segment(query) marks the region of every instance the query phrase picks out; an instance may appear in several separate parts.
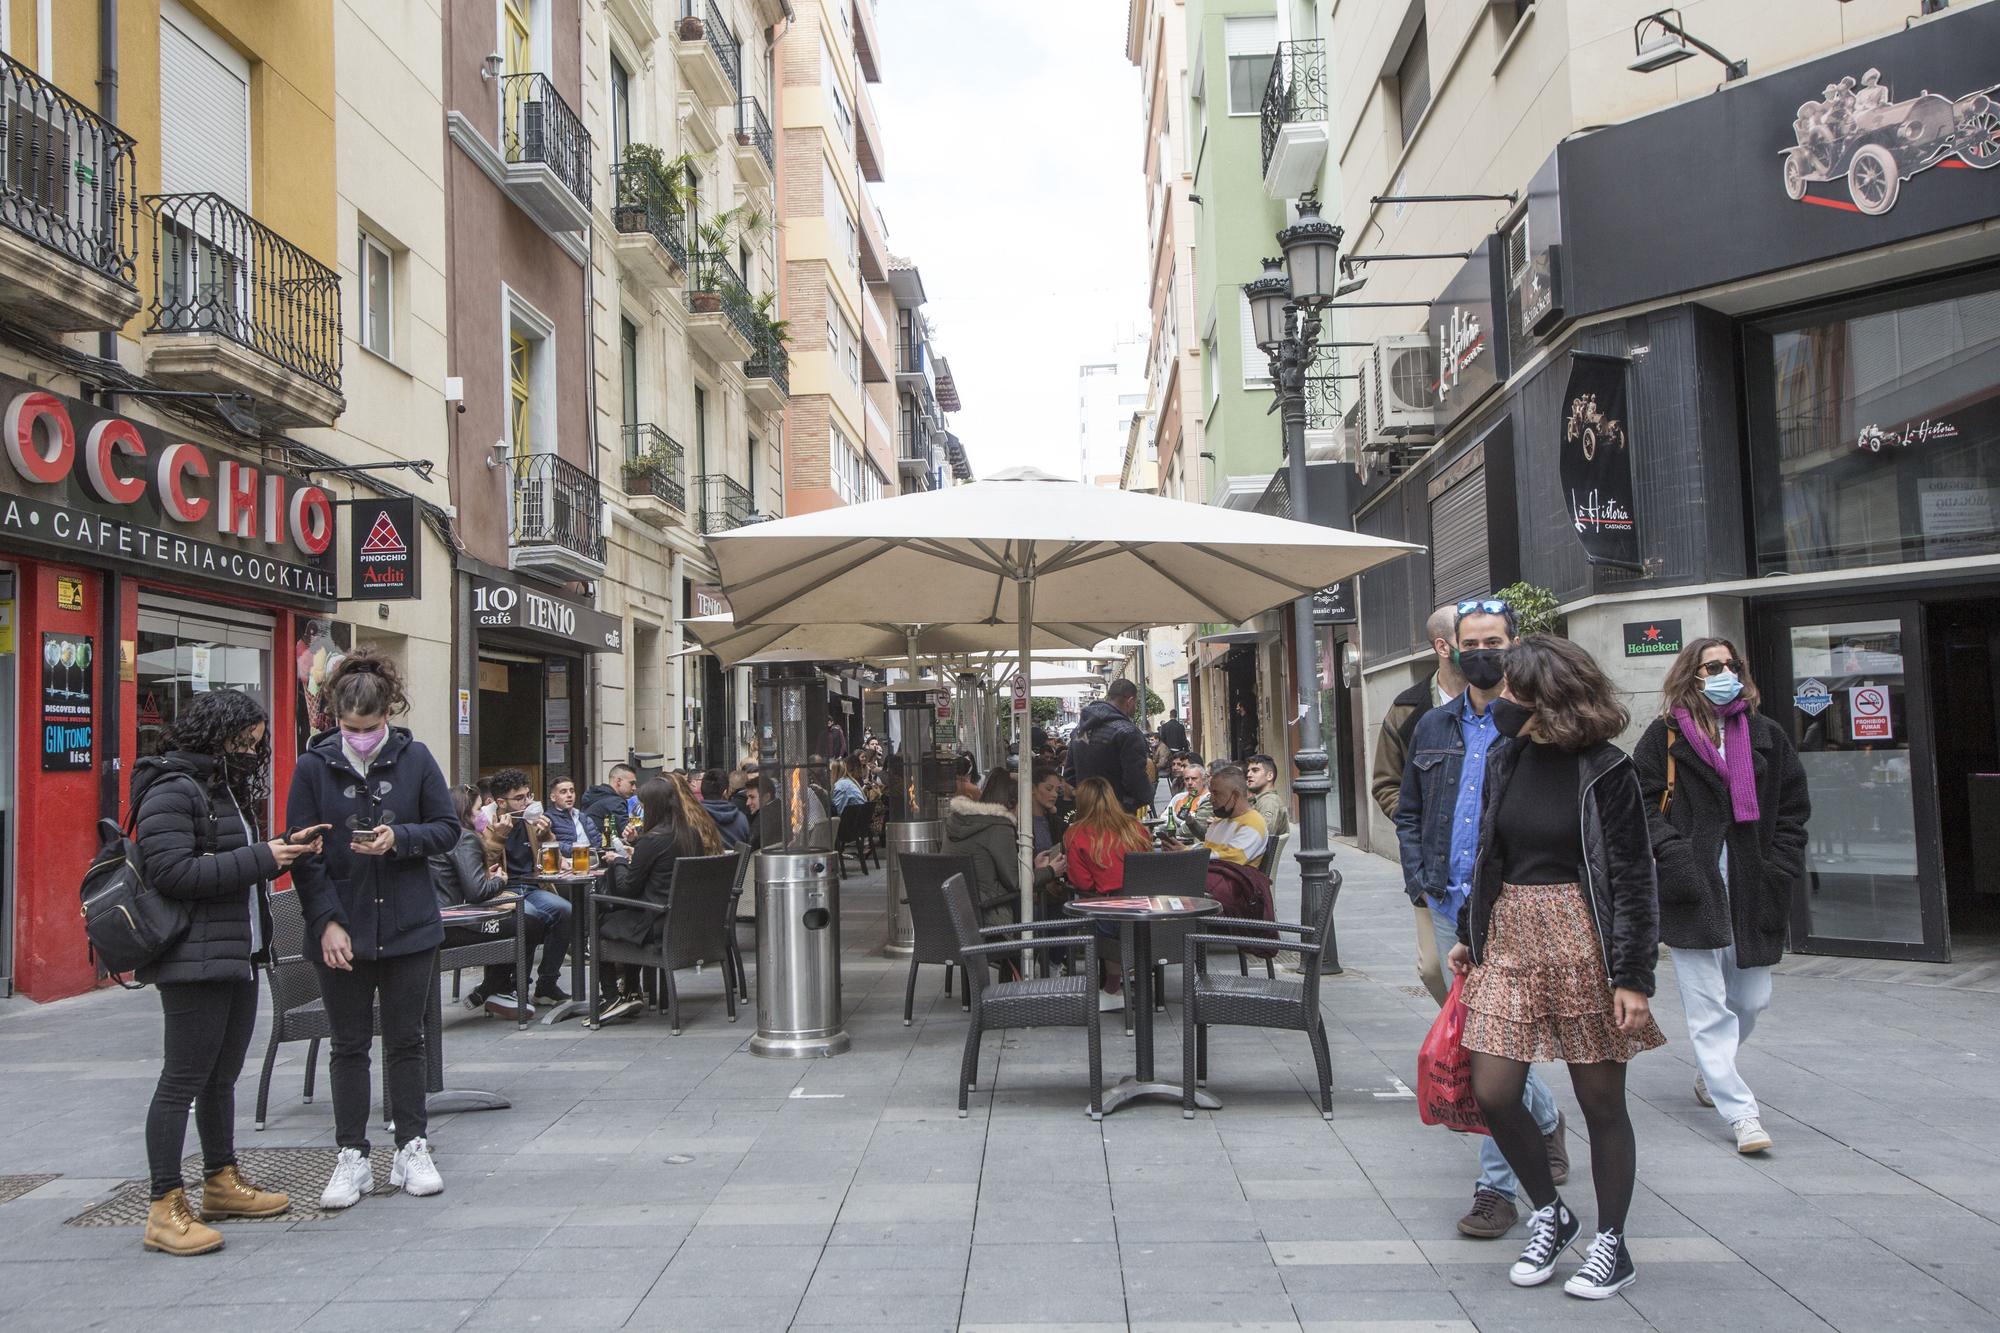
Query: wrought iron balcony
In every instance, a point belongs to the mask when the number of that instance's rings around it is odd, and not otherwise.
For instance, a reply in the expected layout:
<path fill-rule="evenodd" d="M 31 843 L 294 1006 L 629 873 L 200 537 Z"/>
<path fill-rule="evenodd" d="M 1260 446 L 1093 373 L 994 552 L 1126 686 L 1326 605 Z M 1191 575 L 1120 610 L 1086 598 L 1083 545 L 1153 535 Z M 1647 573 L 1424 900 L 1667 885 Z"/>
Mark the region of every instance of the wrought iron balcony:
<path fill-rule="evenodd" d="M 760 329 L 755 339 L 756 348 L 745 366 L 745 376 L 754 379 L 770 380 L 785 394 L 789 394 L 789 359 L 787 349 L 766 330 Z"/>
<path fill-rule="evenodd" d="M 748 289 L 727 256 L 716 252 L 696 251 L 691 254 L 691 275 L 688 290 L 688 301 L 691 317 L 690 325 L 706 349 L 721 359 L 746 360 L 754 351 L 762 334 Z M 726 330 L 713 330 L 721 335 L 712 339 L 703 335 L 706 331 L 700 326 L 726 324 Z M 701 316 L 719 316 L 723 318 L 703 320 Z"/>
<path fill-rule="evenodd" d="M 624 454 L 622 477 L 625 493 L 632 498 L 650 497 L 663 502 L 676 511 L 685 511 L 686 496 L 683 478 L 684 452 L 681 445 L 659 427 L 648 423 L 637 423 L 623 426 Z"/>
<path fill-rule="evenodd" d="M 1261 106 L 1262 167 L 1268 174 L 1284 125 L 1324 121 L 1326 117 L 1326 83 L 1324 59 L 1324 39 L 1315 38 L 1279 43 L 1274 59 Z"/>
<path fill-rule="evenodd" d="M 513 489 L 510 553 L 515 564 L 553 564 L 567 568 L 601 568 L 606 554 L 602 504 L 598 479 L 573 463 L 550 453 L 516 453 L 512 459 Z"/>
<path fill-rule="evenodd" d="M 705 38 L 721 66 L 732 89 L 740 96 L 742 91 L 742 61 L 741 46 L 713 0 L 683 0 L 682 15 L 684 19 L 701 19 Z"/>
<path fill-rule="evenodd" d="M 614 201 L 613 222 L 618 233 L 649 236 L 658 243 L 675 265 L 685 268 L 687 263 L 684 212 L 673 184 L 651 160 L 629 160 L 615 164 L 613 170 Z"/>
<path fill-rule="evenodd" d="M 146 334 L 215 335 L 258 353 L 280 367 L 338 394 L 342 367 L 339 275 L 216 193 L 147 196 L 144 202 L 153 219 L 153 291 Z"/>
<path fill-rule="evenodd" d="M 116 310 L 77 309 L 68 313 L 90 317 L 82 323 L 61 322 L 61 309 L 47 309 L 41 322 L 52 328 L 116 327 L 133 313 L 137 303 L 135 280 L 137 213 L 135 139 L 17 61 L 0 54 L 0 224 L 124 290 L 103 294 L 120 298 Z M 44 289 L 18 292 L 21 297 L 53 295 L 53 287 L 25 273 L 6 275 L 4 286 Z M 9 302 L 13 304 L 48 305 L 46 301 Z"/>
<path fill-rule="evenodd" d="M 767 171 L 775 168 L 775 135 L 770 122 L 758 99 L 753 95 L 745 95 L 738 101 L 738 143 L 756 149 L 763 160 Z"/>
<path fill-rule="evenodd" d="M 591 199 L 591 137 L 578 116 L 566 103 L 545 74 L 521 73 L 502 77 L 502 122 L 503 156 L 511 166 L 544 165 L 577 201 L 587 208 Z"/>
<path fill-rule="evenodd" d="M 724 532 L 748 524 L 754 512 L 753 499 L 748 489 L 727 475 L 704 475 L 698 479 L 702 501 L 701 529 L 704 534 Z"/>

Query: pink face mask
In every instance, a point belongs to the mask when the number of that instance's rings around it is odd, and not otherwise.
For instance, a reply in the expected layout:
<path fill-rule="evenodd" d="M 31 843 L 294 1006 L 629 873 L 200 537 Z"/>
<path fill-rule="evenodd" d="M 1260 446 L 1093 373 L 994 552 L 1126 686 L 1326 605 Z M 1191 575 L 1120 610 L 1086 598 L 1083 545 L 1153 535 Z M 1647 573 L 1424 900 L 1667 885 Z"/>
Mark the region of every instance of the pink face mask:
<path fill-rule="evenodd" d="M 388 727 L 386 723 L 371 731 L 366 732 L 342 731 L 343 743 L 364 759 L 369 758 L 378 750 L 388 735 Z"/>

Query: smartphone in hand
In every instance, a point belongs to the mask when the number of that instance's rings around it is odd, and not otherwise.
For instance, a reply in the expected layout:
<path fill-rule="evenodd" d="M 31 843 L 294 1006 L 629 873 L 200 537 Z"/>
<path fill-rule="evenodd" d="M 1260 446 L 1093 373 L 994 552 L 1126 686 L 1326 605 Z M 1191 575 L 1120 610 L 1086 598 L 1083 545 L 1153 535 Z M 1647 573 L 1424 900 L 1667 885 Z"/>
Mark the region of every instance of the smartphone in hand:
<path fill-rule="evenodd" d="M 303 828 L 287 834 L 286 841 L 294 845 L 309 844 L 319 839 L 322 834 L 332 828 L 331 824 L 321 823 Z"/>

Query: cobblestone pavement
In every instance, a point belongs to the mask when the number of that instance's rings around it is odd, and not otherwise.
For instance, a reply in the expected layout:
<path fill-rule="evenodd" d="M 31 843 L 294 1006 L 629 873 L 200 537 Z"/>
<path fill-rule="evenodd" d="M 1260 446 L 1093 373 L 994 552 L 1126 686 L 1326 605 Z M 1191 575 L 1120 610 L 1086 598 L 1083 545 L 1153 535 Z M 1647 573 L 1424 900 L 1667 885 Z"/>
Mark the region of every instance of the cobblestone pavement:
<path fill-rule="evenodd" d="M 1629 1225 L 1641 1278 L 1622 1298 L 1596 1305 L 1507 1285 L 1503 1271 L 1520 1241 L 1470 1242 L 1454 1233 L 1475 1173 L 1471 1143 L 1419 1124 L 1406 1089 L 1433 1005 L 1414 983 L 1410 913 L 1390 863 L 1344 848 L 1340 924 L 1345 971 L 1324 992 L 1336 1072 L 1336 1120 L 1324 1124 L 1308 1101 L 1312 1056 L 1300 1036 L 1216 1029 L 1210 1083 L 1226 1107 L 1187 1123 L 1172 1105 L 1138 1105 L 1094 1124 L 1084 1114 L 1082 1034 L 1044 1030 L 988 1038 L 970 1119 L 954 1113 L 964 1019 L 926 968 L 915 1027 L 901 1025 L 904 969 L 884 959 L 880 875 L 849 885 L 842 907 L 852 1054 L 824 1062 L 766 1062 L 745 1050 L 755 1019 L 726 1023 L 713 970 L 688 986 L 680 1038 L 658 1017 L 592 1034 L 574 1023 L 526 1032 L 455 1008 L 446 1021 L 450 1083 L 504 1091 L 514 1109 L 433 1121 L 444 1196 L 378 1198 L 326 1220 L 228 1225 L 222 1254 L 188 1261 L 141 1253 L 137 1228 L 62 1225 L 144 1171 L 140 1124 L 156 1069 L 158 1010 L 151 994 L 102 993 L 53 1005 L 0 1007 L 0 1176 L 61 1173 L 0 1205 L 0 1327 L 12 1332 L 234 1321 L 265 1329 L 719 1328 L 1322 1330 L 1500 1330 L 1571 1326 L 1786 1330 L 2000 1328 L 2000 1161 L 1992 1137 L 2000 1100 L 2000 1001 L 1987 991 L 1786 974 L 1744 1065 L 1778 1146 L 1761 1160 L 1735 1155 L 1726 1125 L 1692 1101 L 1690 1055 L 1668 966 L 1658 1002 L 1670 1046 L 1640 1058 L 1631 1073 L 1642 1177 Z M 302 1046 L 284 1049 L 267 1132 L 251 1129 L 260 1032 L 239 1097 L 242 1146 L 328 1148 L 331 1106 L 300 1101 Z M 1571 1111 L 1576 1168 L 1566 1195 L 1591 1217 L 1587 1143 L 1560 1072 L 1551 1081 Z M 1133 1056 L 1114 1019 L 1104 1025 L 1107 1076 L 1130 1071 Z M 1158 1040 L 1165 1075 L 1178 1066 L 1178 1028 L 1167 1021 Z"/>

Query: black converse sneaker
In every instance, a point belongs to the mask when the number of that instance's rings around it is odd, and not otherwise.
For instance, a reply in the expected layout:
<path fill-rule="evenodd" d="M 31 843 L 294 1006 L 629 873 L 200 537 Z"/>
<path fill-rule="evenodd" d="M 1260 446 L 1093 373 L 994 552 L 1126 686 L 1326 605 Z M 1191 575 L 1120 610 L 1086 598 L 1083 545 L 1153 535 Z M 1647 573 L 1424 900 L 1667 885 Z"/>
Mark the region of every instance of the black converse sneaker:
<path fill-rule="evenodd" d="M 1559 1197 L 1555 1202 L 1534 1212 L 1529 1219 L 1529 1240 L 1520 1257 L 1510 1270 L 1509 1277 L 1514 1285 L 1525 1287 L 1541 1285 L 1552 1276 L 1558 1255 L 1572 1243 L 1580 1233 L 1580 1222 Z"/>
<path fill-rule="evenodd" d="M 1572 1296 L 1593 1300 L 1606 1299 L 1636 1281 L 1635 1267 L 1621 1233 L 1607 1230 L 1597 1233 L 1582 1266 L 1565 1284 L 1565 1291 Z"/>

